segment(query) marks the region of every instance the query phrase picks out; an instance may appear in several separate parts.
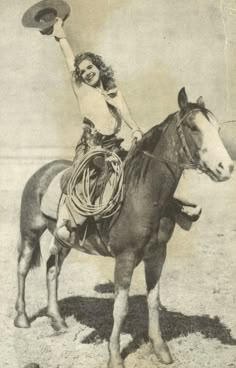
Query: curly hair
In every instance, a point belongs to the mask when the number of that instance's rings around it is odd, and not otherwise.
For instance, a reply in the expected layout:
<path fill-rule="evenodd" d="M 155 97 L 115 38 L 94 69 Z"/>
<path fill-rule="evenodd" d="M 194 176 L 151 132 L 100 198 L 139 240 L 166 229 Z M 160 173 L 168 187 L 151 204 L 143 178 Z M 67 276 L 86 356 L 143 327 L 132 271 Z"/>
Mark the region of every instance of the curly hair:
<path fill-rule="evenodd" d="M 82 61 L 86 59 L 90 60 L 99 70 L 100 72 L 100 77 L 103 84 L 104 89 L 108 91 L 109 90 L 113 88 L 116 88 L 116 83 L 115 81 L 113 69 L 105 64 L 101 56 L 90 52 L 85 52 L 85 53 L 77 55 L 74 62 L 75 70 L 73 76 L 75 80 L 76 83 L 80 83 L 84 80 L 83 79 L 80 72 L 79 66 Z"/>

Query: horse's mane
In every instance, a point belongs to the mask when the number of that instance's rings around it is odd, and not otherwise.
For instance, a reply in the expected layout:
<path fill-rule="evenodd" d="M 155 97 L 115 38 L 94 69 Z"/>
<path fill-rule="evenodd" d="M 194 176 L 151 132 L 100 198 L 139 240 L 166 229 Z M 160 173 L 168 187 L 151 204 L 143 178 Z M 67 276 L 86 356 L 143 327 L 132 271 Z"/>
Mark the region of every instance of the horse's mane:
<path fill-rule="evenodd" d="M 127 186 L 131 182 L 136 185 L 140 180 L 145 178 L 151 158 L 146 155 L 142 154 L 143 150 L 151 154 L 159 141 L 163 132 L 164 132 L 169 125 L 173 118 L 174 114 L 171 114 L 161 123 L 152 127 L 149 131 L 145 133 L 140 141 L 136 145 L 128 155 L 125 161 L 124 171 L 125 177 L 125 182 Z"/>

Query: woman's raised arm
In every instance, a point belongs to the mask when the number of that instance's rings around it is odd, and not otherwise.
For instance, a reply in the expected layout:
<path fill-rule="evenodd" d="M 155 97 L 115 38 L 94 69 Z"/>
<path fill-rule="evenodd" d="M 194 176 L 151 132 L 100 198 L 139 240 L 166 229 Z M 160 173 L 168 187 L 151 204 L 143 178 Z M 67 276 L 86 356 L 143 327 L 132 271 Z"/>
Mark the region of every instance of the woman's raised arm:
<path fill-rule="evenodd" d="M 66 37 L 65 30 L 64 32 L 63 25 L 63 21 L 59 18 L 57 18 L 57 21 L 54 26 L 52 34 L 59 43 L 64 56 L 67 64 L 67 66 L 70 72 L 73 73 L 75 69 L 74 65 L 74 61 L 75 57 L 70 45 Z"/>

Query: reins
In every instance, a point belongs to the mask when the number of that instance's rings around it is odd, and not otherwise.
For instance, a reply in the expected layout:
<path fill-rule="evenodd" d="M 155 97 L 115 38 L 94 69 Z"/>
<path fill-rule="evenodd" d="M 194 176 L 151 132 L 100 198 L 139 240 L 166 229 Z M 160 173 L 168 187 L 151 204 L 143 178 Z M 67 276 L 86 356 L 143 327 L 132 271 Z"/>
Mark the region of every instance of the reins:
<path fill-rule="evenodd" d="M 178 161 L 173 161 L 165 159 L 163 159 L 156 157 L 152 154 L 147 151 L 142 151 L 142 153 L 146 156 L 147 156 L 152 159 L 159 162 L 170 165 L 174 165 L 184 169 L 191 169 L 197 167 L 194 165 L 182 163 L 176 162 Z"/>

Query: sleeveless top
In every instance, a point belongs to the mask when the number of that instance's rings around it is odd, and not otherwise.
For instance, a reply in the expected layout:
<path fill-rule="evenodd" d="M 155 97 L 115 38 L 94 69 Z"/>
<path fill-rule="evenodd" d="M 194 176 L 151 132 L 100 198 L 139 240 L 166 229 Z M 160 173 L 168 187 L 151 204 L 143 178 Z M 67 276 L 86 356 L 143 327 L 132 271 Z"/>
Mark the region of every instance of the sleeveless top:
<path fill-rule="evenodd" d="M 109 135 L 116 134 L 120 131 L 122 120 L 123 99 L 120 91 L 116 88 L 106 91 L 96 88 L 90 86 L 82 82 L 80 86 L 74 83 L 73 86 L 74 92 L 77 98 L 81 114 L 83 119 L 92 123 L 95 130 L 103 135 Z"/>

